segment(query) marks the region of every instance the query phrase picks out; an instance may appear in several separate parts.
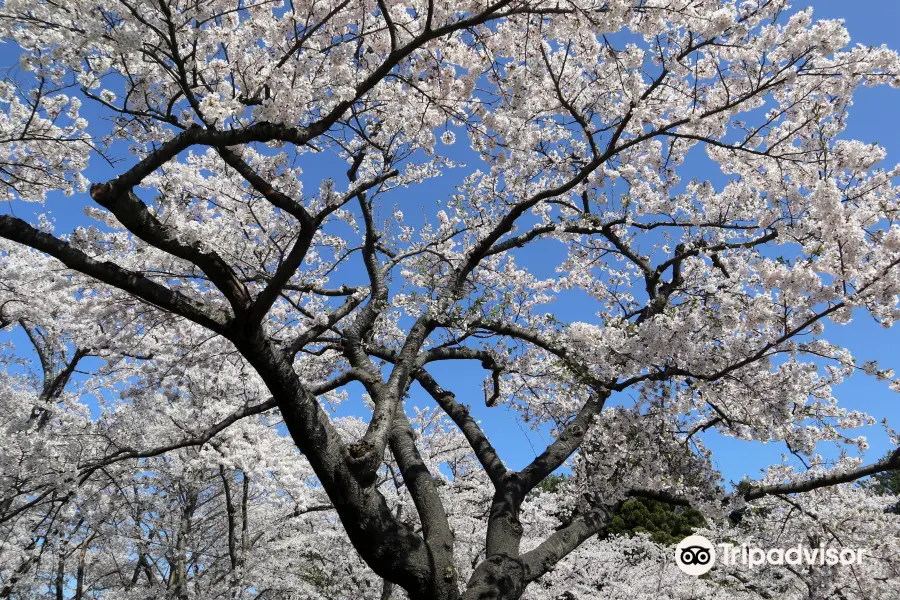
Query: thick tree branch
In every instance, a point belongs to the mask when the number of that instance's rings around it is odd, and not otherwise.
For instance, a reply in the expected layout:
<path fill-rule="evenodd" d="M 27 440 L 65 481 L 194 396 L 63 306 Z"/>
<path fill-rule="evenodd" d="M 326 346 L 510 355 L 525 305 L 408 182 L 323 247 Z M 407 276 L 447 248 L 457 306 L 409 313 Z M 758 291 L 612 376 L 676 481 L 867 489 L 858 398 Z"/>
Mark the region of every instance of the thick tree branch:
<path fill-rule="evenodd" d="M 585 514 L 577 516 L 568 524 L 552 534 L 536 548 L 521 555 L 525 566 L 525 580 L 530 583 L 550 571 L 557 563 L 574 550 L 590 537 L 597 534 L 609 520 L 610 511 L 598 508 Z"/>
<path fill-rule="evenodd" d="M 417 369 L 415 373 L 415 378 L 453 421 L 464 435 L 479 461 L 495 486 L 500 485 L 509 472 L 492 445 L 477 423 L 471 416 L 468 408 L 464 405 L 457 402 L 453 393 L 444 389 L 423 369 Z"/>
<path fill-rule="evenodd" d="M 748 501 L 761 498 L 770 495 L 780 495 L 802 493 L 845 483 L 849 483 L 865 477 L 884 472 L 900 470 L 900 448 L 896 448 L 888 457 L 874 463 L 851 470 L 823 475 L 798 482 L 758 486 L 752 486 L 741 495 Z"/>
<path fill-rule="evenodd" d="M 407 589 L 426 589 L 431 585 L 430 554 L 425 542 L 407 525 L 395 517 L 382 496 L 371 482 L 362 480 L 348 459 L 349 447 L 345 447 L 340 435 L 311 390 L 303 384 L 285 353 L 275 348 L 259 329 L 236 337 L 233 341 L 242 354 L 256 370 L 276 399 L 287 429 L 298 448 L 305 455 L 334 506 L 351 541 L 366 562 L 379 576 L 392 580 Z"/>
<path fill-rule="evenodd" d="M 609 390 L 597 390 L 584 404 L 575 417 L 565 427 L 554 442 L 549 445 L 544 451 L 519 473 L 521 479 L 523 483 L 523 494 L 530 491 L 566 461 L 580 446 L 591 425 L 593 418 L 602 411 L 605 401 L 610 395 Z"/>
<path fill-rule="evenodd" d="M 390 446 L 392 453 L 396 459 L 405 483 L 411 495 L 422 525 L 424 538 L 429 549 L 434 566 L 432 570 L 430 592 L 435 597 L 446 597 L 449 589 L 456 586 L 455 578 L 448 578 L 444 576 L 454 568 L 453 561 L 454 536 L 434 480 L 423 460 L 416 446 L 416 436 L 407 417 L 402 410 L 395 415 L 390 440 Z"/>
<path fill-rule="evenodd" d="M 165 310 L 184 317 L 220 334 L 224 334 L 229 327 L 230 319 L 226 315 L 186 296 L 156 283 L 139 274 L 124 269 L 108 261 L 101 262 L 92 258 L 69 244 L 51 235 L 36 229 L 21 219 L 3 214 L 0 218 L 0 236 L 38 250 L 52 256 L 70 268 L 85 274 L 104 283 L 122 290 Z"/>
<path fill-rule="evenodd" d="M 133 192 L 131 187 L 125 188 L 117 185 L 118 179 L 110 183 L 93 185 L 91 189 L 91 196 L 97 203 L 111 211 L 119 221 L 132 233 L 147 243 L 172 255 L 197 265 L 209 278 L 229 301 L 236 316 L 241 316 L 250 307 L 251 299 L 248 291 L 228 264 L 215 252 L 202 249 L 200 241 L 189 244 L 179 241 L 177 231 L 163 224 Z"/>
<path fill-rule="evenodd" d="M 892 471 L 900 471 L 900 448 L 897 448 L 884 459 L 855 469 L 810 477 L 806 480 L 781 484 L 757 485 L 750 482 L 742 482 L 723 502 L 738 498 L 749 502 L 769 496 L 785 496 L 791 494 L 801 494 L 815 490 L 853 482 L 872 475 Z M 676 506 L 690 507 L 694 503 L 689 499 L 661 490 L 632 489 L 625 494 L 631 497 L 652 499 Z"/>

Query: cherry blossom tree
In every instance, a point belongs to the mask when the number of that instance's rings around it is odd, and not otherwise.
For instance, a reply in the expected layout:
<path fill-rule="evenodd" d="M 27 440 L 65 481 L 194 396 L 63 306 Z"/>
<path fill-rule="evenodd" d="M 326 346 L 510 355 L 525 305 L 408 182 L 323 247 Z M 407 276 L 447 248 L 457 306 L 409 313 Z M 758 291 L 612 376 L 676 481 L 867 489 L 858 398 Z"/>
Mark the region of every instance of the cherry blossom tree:
<path fill-rule="evenodd" d="M 736 526 L 728 523 L 714 534 L 719 539 L 734 539 L 750 546 L 765 548 L 833 548 L 837 550 L 848 548 L 862 548 L 868 556 L 858 564 L 773 565 L 751 572 L 745 565 L 737 564 L 717 571 L 716 577 L 733 585 L 750 590 L 762 597 L 833 598 L 893 598 L 900 590 L 900 582 L 897 578 L 900 538 L 894 533 L 900 525 L 897 516 L 888 511 L 893 499 L 871 493 L 871 489 L 858 486 L 832 486 L 794 497 L 777 495 L 768 497 L 748 511 Z"/>
<path fill-rule="evenodd" d="M 0 517 L 19 541 L 17 556 L 4 558 L 4 595 L 29 576 L 39 556 L 54 556 L 64 574 L 48 584 L 62 596 L 85 580 L 82 557 L 102 538 L 110 579 L 129 572 L 121 597 L 136 597 L 163 581 L 176 597 L 204 596 L 216 586 L 262 595 L 280 580 L 310 595 L 304 579 L 272 580 L 265 567 L 286 573 L 297 566 L 252 555 L 238 532 L 296 540 L 308 523 L 338 524 L 359 557 L 335 550 L 327 565 L 365 563 L 381 597 L 517 599 L 543 585 L 566 556 L 583 559 L 619 504 L 634 496 L 692 506 L 717 520 L 772 498 L 792 498 L 900 468 L 900 447 L 879 461 L 861 462 L 865 441 L 848 431 L 875 420 L 839 404 L 831 388 L 856 370 L 899 386 L 890 370 L 857 359 L 825 337 L 824 324 L 870 317 L 889 327 L 900 315 L 899 167 L 883 167 L 883 149 L 841 137 L 856 88 L 900 82 L 900 58 L 892 49 L 852 46 L 840 21 L 819 21 L 779 0 L 587 0 L 219 2 L 101 0 L 93 3 L 7 0 L 0 11 L 0 32 L 22 49 L 21 69 L 0 86 L 0 178 L 14 203 L 43 200 L 56 192 L 91 196 L 85 214 L 97 224 L 60 232 L 51 213 L 30 220 L 1 215 L 0 320 L 31 339 L 42 373 L 4 375 L 3 404 L 7 430 Z M 466 405 L 433 367 L 444 360 L 481 364 L 487 406 L 505 404 L 554 433 L 554 440 L 521 470 L 508 467 Z M 776 465 L 765 478 L 727 489 L 702 439 L 707 432 L 784 445 L 808 470 Z M 429 179 L 465 169 L 456 189 L 435 207 L 416 200 Z M 565 292 L 591 299 L 595 314 L 581 320 L 553 312 L 548 304 Z M 365 390 L 366 418 L 338 418 L 334 408 L 360 386 Z M 721 171 L 705 180 L 681 181 L 686 163 L 702 154 Z M 551 246 L 564 254 L 549 276 L 521 253 Z M 531 494 L 561 466 L 572 474 L 557 494 Z M 106 181 L 88 182 L 87 160 L 105 161 L 118 174 Z M 821 441 L 846 450 L 830 469 L 816 455 Z M 340 177 L 315 177 L 323 155 L 342 165 Z M 225 549 L 215 566 L 201 557 L 203 537 Z M 416 412 L 407 396 L 421 388 L 433 401 Z M 164 557 L 149 548 L 161 531 L 171 536 Z M 274 434 L 281 423 L 303 461 Z M 223 510 L 215 530 L 194 525 Z M 632 406 L 607 401 L 621 392 L 633 393 Z M 94 505 L 109 518 L 80 520 Z M 466 164 L 452 152 L 467 139 Z M 83 377 L 82 361 L 100 364 Z M 88 413 L 89 395 L 102 416 Z"/>

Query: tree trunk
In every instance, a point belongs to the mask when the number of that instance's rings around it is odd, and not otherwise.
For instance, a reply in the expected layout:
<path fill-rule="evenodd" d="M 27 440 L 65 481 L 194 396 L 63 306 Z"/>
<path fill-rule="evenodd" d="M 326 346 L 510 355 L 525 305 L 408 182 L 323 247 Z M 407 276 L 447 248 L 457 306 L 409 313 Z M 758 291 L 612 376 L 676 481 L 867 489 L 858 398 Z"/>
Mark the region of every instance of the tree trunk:
<path fill-rule="evenodd" d="M 64 600 L 65 574 L 65 557 L 63 549 L 61 548 L 58 555 L 58 560 L 55 584 L 55 596 L 56 600 Z"/>
<path fill-rule="evenodd" d="M 502 554 L 495 554 L 482 561 L 476 568 L 469 581 L 461 600 L 518 600 L 525 590 L 525 565 L 521 559 Z"/>
<path fill-rule="evenodd" d="M 85 576 L 85 560 L 87 549 L 87 540 L 79 553 L 79 559 L 76 574 L 76 585 L 75 594 L 73 600 L 83 600 L 83 596 Z"/>
<path fill-rule="evenodd" d="M 199 496 L 194 489 L 185 493 L 183 510 L 181 516 L 170 581 L 170 586 L 173 592 L 173 596 L 179 600 L 188 600 L 187 563 L 187 541 L 191 531 L 193 514 Z"/>

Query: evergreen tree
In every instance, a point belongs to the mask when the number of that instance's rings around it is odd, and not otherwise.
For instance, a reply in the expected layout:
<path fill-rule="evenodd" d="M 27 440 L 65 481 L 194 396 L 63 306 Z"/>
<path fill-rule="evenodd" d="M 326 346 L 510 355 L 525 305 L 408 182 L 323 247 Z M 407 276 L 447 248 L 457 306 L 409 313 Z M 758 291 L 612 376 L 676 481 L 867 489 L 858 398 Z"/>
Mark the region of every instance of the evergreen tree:
<path fill-rule="evenodd" d="M 673 545 L 707 524 L 700 513 L 693 509 L 673 506 L 664 502 L 650 499 L 634 499 L 626 502 L 615 512 L 612 519 L 602 535 L 609 536 L 622 534 L 632 536 L 639 533 L 649 533 L 654 542 L 664 545 Z"/>

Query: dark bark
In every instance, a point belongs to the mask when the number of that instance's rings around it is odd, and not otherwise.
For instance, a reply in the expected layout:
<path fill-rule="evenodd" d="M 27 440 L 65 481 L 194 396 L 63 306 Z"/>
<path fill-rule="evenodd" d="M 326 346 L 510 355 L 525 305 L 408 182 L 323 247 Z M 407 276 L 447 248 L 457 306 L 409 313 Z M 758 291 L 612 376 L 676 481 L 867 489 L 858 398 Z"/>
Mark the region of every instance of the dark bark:
<path fill-rule="evenodd" d="M 65 578 L 65 556 L 64 551 L 60 550 L 57 563 L 57 568 L 55 580 L 55 596 L 56 600 L 64 600 Z"/>
<path fill-rule="evenodd" d="M 236 539 L 236 509 L 233 501 L 231 487 L 229 479 L 226 475 L 224 467 L 220 466 L 219 471 L 225 497 L 228 532 L 228 549 L 231 568 L 232 572 L 236 571 L 238 564 L 237 560 Z"/>
<path fill-rule="evenodd" d="M 261 331 L 253 336 L 233 339 L 236 345 L 274 393 L 286 425 L 295 442 L 310 462 L 340 518 L 352 542 L 363 558 L 378 575 L 399 584 L 408 590 L 424 590 L 429 588 L 432 577 L 429 552 L 423 539 L 392 515 L 384 497 L 371 486 L 362 485 L 344 459 L 344 447 L 336 431 L 315 397 L 303 387 L 290 362 L 264 338 Z"/>
<path fill-rule="evenodd" d="M 83 547 L 79 551 L 79 558 L 76 570 L 75 593 L 72 600 L 83 600 L 84 596 L 84 587 L 86 572 L 86 562 L 85 560 L 88 542 L 86 541 Z"/>
<path fill-rule="evenodd" d="M 107 261 L 101 262 L 96 260 L 54 236 L 38 230 L 22 220 L 8 215 L 0 215 L 0 236 L 41 251 L 57 259 L 68 267 L 104 283 L 123 290 L 155 306 L 186 318 L 218 333 L 224 333 L 229 320 L 226 315 L 212 314 L 208 307 L 175 291 L 154 282 L 139 274 L 131 272 Z"/>
<path fill-rule="evenodd" d="M 430 556 L 430 582 L 427 591 L 429 597 L 453 600 L 458 596 L 457 581 L 453 557 L 454 543 L 454 536 L 436 486 L 432 477 L 420 455 L 415 443 L 415 435 L 405 414 L 400 410 L 395 418 L 391 434 L 390 447 L 397 461 L 405 483 L 411 493 L 416 509 L 422 520 L 423 534 Z"/>
<path fill-rule="evenodd" d="M 505 554 L 494 554 L 489 556 L 477 566 L 467 585 L 463 600 L 517 600 L 525 590 L 526 582 L 526 570 L 522 559 Z"/>

